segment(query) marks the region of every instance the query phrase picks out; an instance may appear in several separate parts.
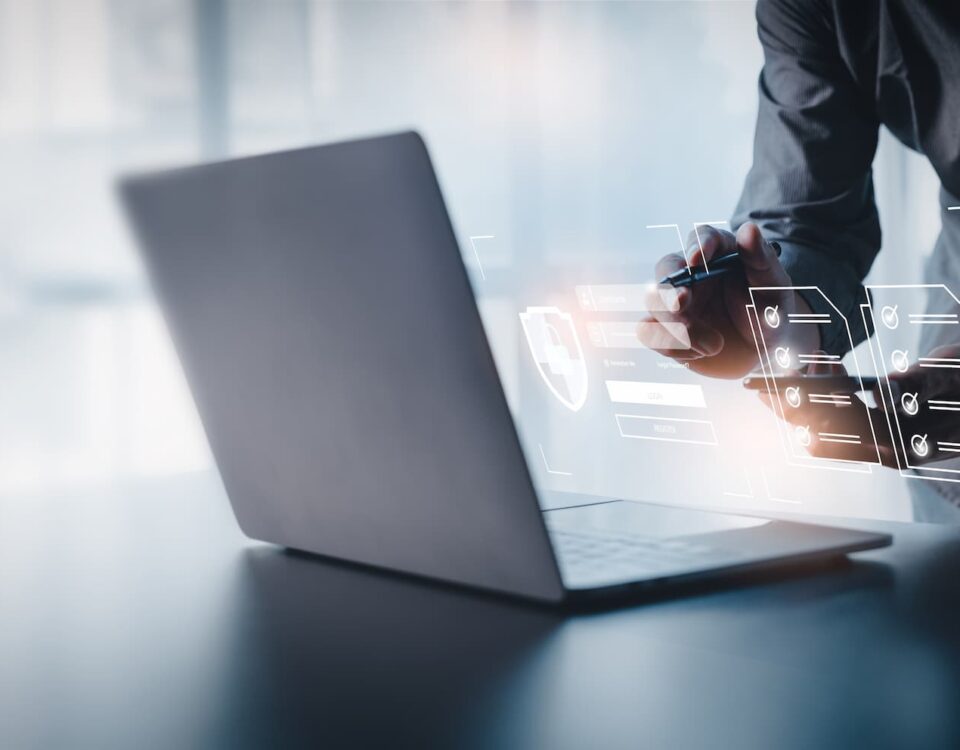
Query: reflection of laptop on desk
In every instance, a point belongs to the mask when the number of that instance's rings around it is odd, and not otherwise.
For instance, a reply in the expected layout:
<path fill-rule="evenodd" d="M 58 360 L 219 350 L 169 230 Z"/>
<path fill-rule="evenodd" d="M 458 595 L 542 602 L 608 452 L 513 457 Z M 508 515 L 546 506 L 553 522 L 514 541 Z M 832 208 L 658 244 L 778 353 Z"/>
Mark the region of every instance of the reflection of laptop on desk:
<path fill-rule="evenodd" d="M 889 544 L 886 535 L 619 501 L 542 513 L 484 333 L 462 260 L 424 144 L 416 134 L 410 133 L 182 169 L 125 181 L 123 192 L 238 522 L 249 536 L 296 549 L 546 601 L 559 601 L 575 595 L 662 585 L 762 565 L 837 554 Z"/>

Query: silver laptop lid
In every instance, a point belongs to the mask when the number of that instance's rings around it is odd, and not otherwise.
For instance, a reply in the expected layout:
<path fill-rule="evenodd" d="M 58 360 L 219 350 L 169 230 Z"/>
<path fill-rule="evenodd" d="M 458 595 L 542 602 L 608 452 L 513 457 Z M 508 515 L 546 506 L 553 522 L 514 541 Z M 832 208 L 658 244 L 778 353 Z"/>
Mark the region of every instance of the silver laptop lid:
<path fill-rule="evenodd" d="M 417 134 L 402 134 L 212 164 L 124 180 L 122 191 L 238 522 L 252 538 L 340 558 L 546 600 L 562 598 L 562 586 L 528 471 L 496 372 L 461 257 L 425 146 Z"/>

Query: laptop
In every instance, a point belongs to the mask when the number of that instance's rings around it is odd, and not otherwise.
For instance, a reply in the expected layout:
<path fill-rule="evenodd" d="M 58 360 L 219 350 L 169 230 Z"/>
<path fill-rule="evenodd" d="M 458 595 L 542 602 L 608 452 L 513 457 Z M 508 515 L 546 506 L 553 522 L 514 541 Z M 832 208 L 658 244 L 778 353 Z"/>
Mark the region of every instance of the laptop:
<path fill-rule="evenodd" d="M 251 538 L 302 551 L 545 602 L 660 588 L 746 569 L 843 554 L 890 544 L 889 535 L 605 498 L 586 498 L 576 507 L 543 511 L 499 378 L 460 251 L 425 144 L 417 133 L 408 132 L 124 178 L 120 189 L 239 526 Z"/>

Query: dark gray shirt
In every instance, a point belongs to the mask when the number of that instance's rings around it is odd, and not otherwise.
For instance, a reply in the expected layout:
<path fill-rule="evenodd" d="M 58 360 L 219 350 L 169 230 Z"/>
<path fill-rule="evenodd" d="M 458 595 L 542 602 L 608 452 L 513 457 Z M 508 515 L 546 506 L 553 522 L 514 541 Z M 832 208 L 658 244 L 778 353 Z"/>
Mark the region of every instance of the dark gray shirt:
<path fill-rule="evenodd" d="M 757 7 L 758 34 L 764 50 L 764 63 L 759 82 L 759 107 L 753 163 L 733 220 L 734 227 L 748 220 L 758 222 L 767 238 L 778 240 L 784 248 L 783 260 L 796 285 L 818 286 L 849 321 L 855 345 L 867 336 L 858 307 L 865 299 L 862 283 L 881 245 L 881 233 L 874 197 L 872 166 L 881 124 L 907 146 L 927 156 L 942 182 L 942 207 L 959 204 L 960 186 L 960 0 L 759 0 Z M 844 353 L 850 345 L 842 323 L 821 327 L 823 346 L 830 353 Z M 831 312 L 819 294 L 805 297 L 815 312 Z M 955 210 L 948 221 L 960 222 Z"/>

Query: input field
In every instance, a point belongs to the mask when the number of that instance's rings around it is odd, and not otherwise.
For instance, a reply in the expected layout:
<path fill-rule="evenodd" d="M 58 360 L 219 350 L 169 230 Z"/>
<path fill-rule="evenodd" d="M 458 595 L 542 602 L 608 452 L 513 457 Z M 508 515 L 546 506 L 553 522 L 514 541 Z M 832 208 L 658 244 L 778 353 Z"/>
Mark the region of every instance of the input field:
<path fill-rule="evenodd" d="M 592 344 L 599 348 L 647 348 L 667 350 L 685 350 L 690 348 L 689 335 L 686 328 L 682 323 L 668 322 L 594 321 L 587 324 L 588 335 Z"/>
<path fill-rule="evenodd" d="M 632 381 L 605 381 L 610 400 L 615 403 L 698 408 L 707 408 L 701 386 L 695 385 L 660 383 Z"/>
<path fill-rule="evenodd" d="M 611 284 L 577 285 L 575 290 L 581 309 L 592 312 L 626 312 L 675 311 L 679 309 L 677 290 L 667 285 L 661 285 L 651 282 L 644 284 Z"/>

